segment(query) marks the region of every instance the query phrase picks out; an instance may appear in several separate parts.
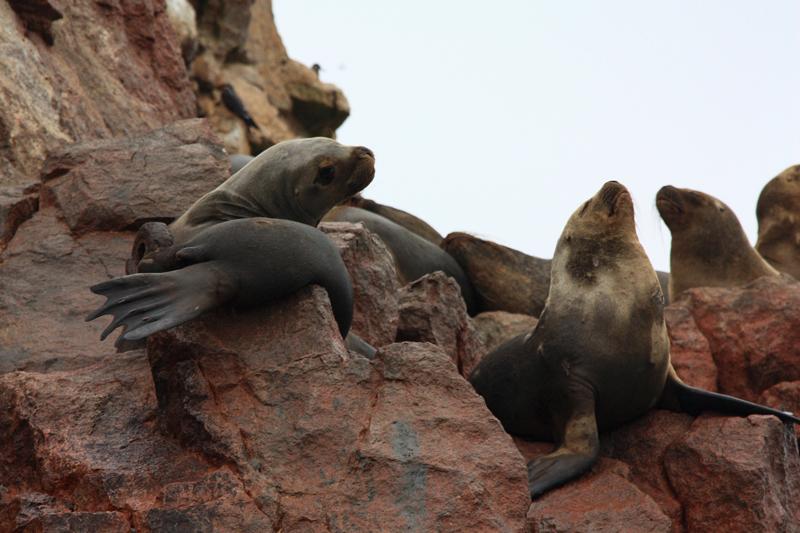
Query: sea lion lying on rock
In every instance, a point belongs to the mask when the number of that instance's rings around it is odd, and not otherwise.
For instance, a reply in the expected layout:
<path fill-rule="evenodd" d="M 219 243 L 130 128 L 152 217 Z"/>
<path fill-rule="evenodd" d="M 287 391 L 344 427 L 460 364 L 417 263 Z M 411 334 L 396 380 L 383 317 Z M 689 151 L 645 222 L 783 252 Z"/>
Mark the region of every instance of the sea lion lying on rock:
<path fill-rule="evenodd" d="M 487 355 L 469 377 L 472 384 L 509 433 L 534 440 L 555 440 L 558 449 L 528 463 L 530 495 L 536 496 L 583 473 L 597 460 L 599 447 L 598 431 L 614 428 L 637 417 L 656 405 L 695 414 L 706 409 L 739 415 L 773 414 L 784 420 L 800 422 L 790 414 L 728 396 L 690 387 L 680 381 L 670 363 L 669 340 L 663 316 L 663 294 L 655 273 L 636 235 L 632 200 L 626 188 L 614 181 L 606 183 L 597 194 L 579 207 L 566 224 L 554 254 L 548 298 L 536 327 L 529 333 L 514 338 Z"/>
<path fill-rule="evenodd" d="M 314 282 L 327 288 L 336 320 L 343 336 L 347 336 L 352 316 L 352 285 L 347 271 L 335 245 L 315 227 L 325 212 L 348 196 L 356 193 L 370 183 L 374 175 L 374 156 L 368 148 L 344 146 L 326 137 L 283 142 L 271 147 L 218 187 L 198 200 L 180 217 L 167 227 L 162 224 L 151 225 L 137 237 L 128 267 L 129 275 L 94 285 L 92 291 L 107 297 L 106 303 L 87 317 L 89 321 L 107 313 L 115 317 L 102 335 L 103 339 L 117 327 L 124 327 L 117 343 L 142 339 L 153 333 L 178 325 L 220 305 L 247 307 L 282 297 Z"/>
<path fill-rule="evenodd" d="M 767 183 L 760 194 L 757 205 L 758 238 L 755 248 L 764 259 L 777 270 L 800 280 L 800 164 L 787 169 Z"/>
<path fill-rule="evenodd" d="M 763 276 L 778 276 L 778 272 L 763 259 L 750 244 L 735 214 L 726 204 L 707 194 L 697 191 L 666 186 L 660 189 L 656 197 L 656 206 L 662 218 L 670 230 L 671 235 L 669 295 L 672 301 L 684 290 L 696 287 L 732 287 L 742 285 Z"/>
<path fill-rule="evenodd" d="M 356 195 L 341 203 L 344 205 L 360 208 L 382 216 L 418 235 L 428 240 L 432 243 L 438 246 L 443 240 L 443 236 L 425 221 L 408 212 L 364 198 L 360 195 Z"/>
<path fill-rule="evenodd" d="M 361 222 L 367 229 L 380 237 L 393 256 L 401 283 L 406 284 L 416 280 L 425 275 L 437 271 L 442 271 L 458 283 L 469 314 L 474 315 L 477 311 L 477 304 L 472 285 L 457 262 L 446 252 L 433 243 L 400 225 L 380 215 L 360 208 L 342 205 L 334 207 L 323 220 L 332 222 Z"/>
<path fill-rule="evenodd" d="M 480 311 L 505 311 L 511 313 L 519 313 L 538 317 L 544 307 L 549 290 L 550 280 L 551 260 L 531 256 L 511 248 L 461 232 L 455 232 L 448 235 L 443 241 L 441 245 L 461 266 L 474 287 Z M 659 282 L 666 294 L 669 274 L 657 271 Z"/>

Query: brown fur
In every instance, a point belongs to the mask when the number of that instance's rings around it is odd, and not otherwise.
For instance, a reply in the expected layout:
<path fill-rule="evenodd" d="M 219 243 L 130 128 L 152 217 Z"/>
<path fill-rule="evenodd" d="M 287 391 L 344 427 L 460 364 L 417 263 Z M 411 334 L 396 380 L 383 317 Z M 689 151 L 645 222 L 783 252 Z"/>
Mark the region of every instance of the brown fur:
<path fill-rule="evenodd" d="M 757 216 L 759 225 L 756 249 L 766 261 L 779 271 L 786 273 L 800 281 L 800 165 L 795 165 L 785 170 L 766 184 L 759 197 L 757 207 Z"/>

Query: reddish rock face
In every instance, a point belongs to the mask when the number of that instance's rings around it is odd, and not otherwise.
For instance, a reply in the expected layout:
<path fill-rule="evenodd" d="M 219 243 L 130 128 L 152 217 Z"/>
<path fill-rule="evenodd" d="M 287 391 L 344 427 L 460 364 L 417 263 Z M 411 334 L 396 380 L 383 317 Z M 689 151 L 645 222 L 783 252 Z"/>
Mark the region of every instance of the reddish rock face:
<path fill-rule="evenodd" d="M 442 348 L 450 357 L 463 376 L 468 376 L 476 366 L 485 351 L 473 327 L 458 285 L 453 279 L 441 272 L 426 275 L 402 288 L 399 295 L 400 309 L 400 318 L 397 333 L 397 341 L 429 342 Z"/>
<path fill-rule="evenodd" d="M 56 151 L 46 161 L 42 171 L 42 206 L 55 205 L 59 207 L 73 235 L 97 230 L 114 231 L 134 230 L 147 221 L 171 221 L 179 216 L 197 200 L 223 182 L 229 175 L 229 161 L 222 147 L 206 121 L 201 118 L 177 122 L 132 138 L 128 137 L 74 144 Z"/>
<path fill-rule="evenodd" d="M 354 296 L 353 320 L 351 330 L 373 346 L 378 347 L 394 342 L 396 336 L 399 317 L 398 293 L 399 285 L 393 258 L 381 239 L 365 229 L 363 225 L 338 222 L 327 222 L 320 225 L 320 229 L 328 235 L 338 248 L 352 280 Z"/>
<path fill-rule="evenodd" d="M 666 306 L 664 314 L 670 338 L 670 356 L 671 362 L 681 380 L 690 385 L 716 392 L 718 375 L 717 370 L 708 341 L 699 330 L 688 308 L 681 304 Z"/>
<path fill-rule="evenodd" d="M 677 304 L 688 308 L 698 328 L 707 339 L 718 370 L 718 391 L 756 401 L 762 391 L 780 382 L 800 380 L 800 283 L 786 276 L 762 278 L 742 288 L 699 288 L 686 291 Z"/>
<path fill-rule="evenodd" d="M 237 316 L 221 313 L 157 335 L 147 344 L 160 406 L 160 427 L 179 441 L 218 462 L 233 465 L 264 513 L 290 531 L 306 523 L 332 524 L 345 531 L 402 530 L 523 530 L 528 499 L 523 464 L 511 441 L 446 356 L 432 345 L 407 343 L 389 346 L 379 351 L 374 362 L 348 353 L 338 335 L 323 289 L 308 289 L 263 311 Z"/>
<path fill-rule="evenodd" d="M 651 498 L 630 481 L 630 469 L 623 463 L 611 459 L 603 458 L 592 468 L 591 472 L 571 484 L 568 489 L 551 491 L 532 503 L 528 515 L 532 532 L 546 532 L 601 531 L 662 532 L 667 533 L 672 530 L 671 521 Z"/>
<path fill-rule="evenodd" d="M 698 419 L 683 440 L 672 447 L 666 454 L 665 465 L 671 484 L 684 506 L 686 526 L 689 531 L 794 531 L 800 523 L 800 463 L 795 435 L 774 417 L 752 416 L 746 418 L 705 416 Z"/>

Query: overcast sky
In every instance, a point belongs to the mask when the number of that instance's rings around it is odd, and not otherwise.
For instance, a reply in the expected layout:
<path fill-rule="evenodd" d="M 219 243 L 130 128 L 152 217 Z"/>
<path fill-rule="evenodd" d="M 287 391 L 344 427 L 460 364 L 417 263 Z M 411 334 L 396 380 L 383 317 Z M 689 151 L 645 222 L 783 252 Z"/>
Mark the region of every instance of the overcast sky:
<path fill-rule="evenodd" d="M 364 196 L 415 213 L 445 234 L 452 231 L 470 232 L 540 257 L 551 257 L 557 238 L 570 214 L 608 179 L 617 179 L 631 190 L 636 206 L 639 236 L 656 268 L 668 270 L 670 237 L 654 206 L 656 190 L 667 184 L 701 190 L 722 199 L 736 212 L 753 243 L 756 235 L 755 204 L 762 186 L 785 167 L 800 162 L 800 4 L 797 0 L 743 1 L 512 1 L 480 2 L 459 1 L 273 0 L 276 23 L 290 56 L 306 64 L 320 63 L 322 80 L 341 86 L 352 107 L 351 116 L 337 132 L 341 143 L 366 145 L 376 152 L 377 174 Z"/>

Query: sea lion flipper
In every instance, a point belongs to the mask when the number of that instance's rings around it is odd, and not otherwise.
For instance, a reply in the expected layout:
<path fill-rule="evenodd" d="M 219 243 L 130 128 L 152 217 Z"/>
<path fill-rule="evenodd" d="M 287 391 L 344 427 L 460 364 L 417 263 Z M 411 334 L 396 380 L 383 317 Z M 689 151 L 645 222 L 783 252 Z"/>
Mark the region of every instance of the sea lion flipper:
<path fill-rule="evenodd" d="M 671 368 L 659 403 L 661 407 L 677 411 L 685 412 L 696 416 L 704 411 L 713 411 L 729 415 L 747 416 L 752 414 L 773 415 L 785 422 L 800 423 L 800 419 L 789 412 L 783 411 L 724 394 L 717 393 L 689 386 L 680 380 L 674 370 Z"/>
<path fill-rule="evenodd" d="M 595 405 L 593 392 L 589 388 L 577 390 L 571 387 L 570 391 L 573 408 L 573 413 L 565 422 L 562 435 L 556 435 L 560 446 L 549 454 L 533 460 L 527 464 L 530 495 L 533 498 L 576 477 L 590 468 L 596 461 L 599 451 L 599 439 L 594 409 Z"/>
<path fill-rule="evenodd" d="M 233 287 L 223 271 L 214 267 L 213 263 L 200 263 L 173 272 L 136 274 L 110 280 L 91 287 L 92 291 L 107 297 L 106 303 L 88 316 L 86 320 L 92 320 L 102 315 L 111 314 L 114 318 L 101 335 L 101 341 L 119 326 L 125 329 L 119 340 L 132 341 L 142 339 L 153 333 L 181 324 L 226 301 L 233 293 Z"/>

